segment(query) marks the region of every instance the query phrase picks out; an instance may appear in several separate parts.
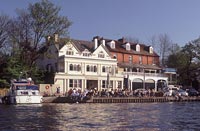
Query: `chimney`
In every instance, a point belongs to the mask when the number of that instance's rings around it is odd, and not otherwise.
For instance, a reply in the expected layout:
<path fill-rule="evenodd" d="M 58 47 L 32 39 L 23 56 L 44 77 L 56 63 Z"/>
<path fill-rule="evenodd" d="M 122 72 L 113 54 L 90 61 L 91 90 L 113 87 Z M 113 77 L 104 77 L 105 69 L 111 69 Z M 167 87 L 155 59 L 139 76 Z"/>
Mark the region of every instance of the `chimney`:
<path fill-rule="evenodd" d="M 94 44 L 94 48 L 95 50 L 98 46 L 98 39 L 96 38 L 94 38 L 94 42 L 95 46 Z"/>
<path fill-rule="evenodd" d="M 95 45 L 94 44 L 94 48 L 95 50 L 98 46 L 98 42 L 100 38 L 99 36 L 95 36 L 94 38 L 93 36 L 93 40 Z"/>
<path fill-rule="evenodd" d="M 102 43 L 105 47 L 105 40 L 103 38 L 101 41 L 101 45 Z"/>
<path fill-rule="evenodd" d="M 125 43 L 126 41 L 124 37 L 120 38 L 122 39 L 118 39 L 119 42 Z"/>

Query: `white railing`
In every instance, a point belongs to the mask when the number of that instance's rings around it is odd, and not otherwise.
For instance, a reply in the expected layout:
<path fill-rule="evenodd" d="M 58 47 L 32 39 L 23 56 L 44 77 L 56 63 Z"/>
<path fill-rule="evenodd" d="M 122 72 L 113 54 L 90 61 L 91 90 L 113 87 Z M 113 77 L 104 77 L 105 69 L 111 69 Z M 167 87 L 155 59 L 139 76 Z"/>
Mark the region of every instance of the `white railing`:
<path fill-rule="evenodd" d="M 160 73 L 151 73 L 137 72 L 123 72 L 122 75 L 132 75 L 145 76 L 143 75 L 148 76 L 152 76 L 161 77 L 165 77 L 165 75 Z"/>

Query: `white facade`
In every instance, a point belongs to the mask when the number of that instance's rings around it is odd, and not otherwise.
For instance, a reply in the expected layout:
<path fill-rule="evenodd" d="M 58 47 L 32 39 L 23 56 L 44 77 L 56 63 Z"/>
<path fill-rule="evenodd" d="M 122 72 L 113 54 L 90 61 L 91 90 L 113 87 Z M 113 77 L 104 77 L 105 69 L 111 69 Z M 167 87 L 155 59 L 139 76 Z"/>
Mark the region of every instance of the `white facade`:
<path fill-rule="evenodd" d="M 154 89 L 156 91 L 160 90 L 158 88 L 158 83 L 161 82 L 165 82 L 165 84 L 168 84 L 168 78 L 163 75 L 164 74 L 156 73 L 152 73 L 136 72 L 125 72 L 123 73 L 124 77 L 128 77 L 129 81 L 130 90 L 136 89 L 138 87 L 134 87 L 134 83 L 140 83 L 142 84 L 142 88 L 150 89 Z"/>
<path fill-rule="evenodd" d="M 68 42 L 67 44 L 60 49 L 59 54 L 58 67 L 58 71 L 55 75 L 54 81 L 55 79 L 55 84 L 59 84 L 62 93 L 65 93 L 71 89 L 76 88 L 82 90 L 82 91 L 87 88 L 92 89 L 97 88 L 95 89 L 100 90 L 110 88 L 116 89 L 117 88 L 122 88 L 123 82 L 123 75 L 118 75 L 117 70 L 117 60 L 110 57 L 109 52 L 108 52 L 103 44 L 99 45 L 92 53 L 88 49 L 81 51 L 77 48 L 73 42 Z"/>

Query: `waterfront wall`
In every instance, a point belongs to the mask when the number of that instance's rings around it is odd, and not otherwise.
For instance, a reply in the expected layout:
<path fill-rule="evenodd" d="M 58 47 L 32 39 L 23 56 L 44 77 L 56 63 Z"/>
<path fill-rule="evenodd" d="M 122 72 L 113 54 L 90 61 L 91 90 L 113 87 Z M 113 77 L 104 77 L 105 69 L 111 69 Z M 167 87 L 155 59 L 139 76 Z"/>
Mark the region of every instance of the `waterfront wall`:
<path fill-rule="evenodd" d="M 200 97 L 131 97 L 115 98 L 104 98 L 98 97 L 100 98 L 94 98 L 89 102 L 96 103 L 146 103 L 161 102 L 174 102 L 189 101 L 187 102 L 192 101 L 200 101 Z"/>
<path fill-rule="evenodd" d="M 179 98 L 175 97 L 94 97 L 89 100 L 85 101 L 85 103 L 145 103 L 162 102 L 185 102 L 200 101 L 200 97 L 183 97 Z M 70 101 L 68 97 L 44 97 L 43 100 L 44 103 L 69 103 L 69 101 Z"/>

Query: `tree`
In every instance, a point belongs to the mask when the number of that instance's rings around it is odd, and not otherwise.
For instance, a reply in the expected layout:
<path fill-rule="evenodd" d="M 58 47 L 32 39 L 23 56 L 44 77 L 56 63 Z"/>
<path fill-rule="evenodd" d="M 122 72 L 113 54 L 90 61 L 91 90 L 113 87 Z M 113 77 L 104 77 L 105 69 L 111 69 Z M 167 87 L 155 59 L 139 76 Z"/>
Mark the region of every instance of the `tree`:
<path fill-rule="evenodd" d="M 199 59 L 200 55 L 199 53 L 200 47 L 199 49 L 200 42 L 199 37 L 198 39 L 188 42 L 185 46 L 181 48 L 177 45 L 173 45 L 171 49 L 172 49 L 167 61 L 167 66 L 169 67 L 176 68 L 179 75 L 179 82 L 185 85 L 192 85 L 193 81 L 195 81 L 198 79 L 198 75 L 197 77 L 200 68 L 199 63 Z"/>
<path fill-rule="evenodd" d="M 4 14 L 1 14 L 0 17 L 0 87 L 4 87 L 8 86 L 8 83 L 5 79 L 1 78 L 4 76 L 3 71 L 3 70 L 6 66 L 6 62 L 8 55 L 8 51 L 9 47 L 8 42 L 8 36 L 7 31 L 10 20 L 8 16 Z"/>
<path fill-rule="evenodd" d="M 60 35 L 66 35 L 68 28 L 71 24 L 71 23 L 66 16 L 59 16 L 60 7 L 56 6 L 52 3 L 47 0 L 43 0 L 42 2 L 39 2 L 32 5 L 31 3 L 28 9 L 31 20 L 31 30 L 33 33 L 32 37 L 33 39 L 33 44 L 35 48 L 36 48 L 41 39 L 47 36 L 49 36 L 49 34 L 53 34 L 56 33 Z"/>
<path fill-rule="evenodd" d="M 40 55 L 40 51 L 39 50 L 42 44 L 47 36 L 51 36 L 55 34 L 62 35 L 68 35 L 68 29 L 71 23 L 66 16 L 61 16 L 59 13 L 61 8 L 55 5 L 47 0 L 43 0 L 33 4 L 29 4 L 28 8 L 17 11 L 17 17 L 10 20 L 9 21 L 8 25 L 6 38 L 9 37 L 9 42 L 11 46 L 11 51 L 8 53 L 10 54 L 9 58 L 5 58 L 6 62 L 0 65 L 2 71 L 3 79 L 0 75 L 0 86 L 1 84 L 1 80 L 6 80 L 7 82 L 12 78 L 18 78 L 18 76 L 25 73 L 27 77 L 37 78 L 37 80 L 42 80 L 44 75 L 44 71 L 39 70 L 36 66 L 36 61 Z M 1 34 L 0 35 L 0 41 L 1 39 Z M 0 46 L 1 47 L 2 43 Z M 1 29 L 0 32 L 1 33 Z"/>
<path fill-rule="evenodd" d="M 21 79 L 19 78 L 28 79 L 26 78 L 31 77 L 34 81 L 36 83 L 44 83 L 44 71 L 39 70 L 36 66 L 32 67 L 34 68 L 31 73 L 31 75 L 28 71 L 29 67 L 24 62 L 20 60 L 20 52 L 15 52 L 15 56 L 13 56 L 7 57 L 6 62 L 7 63 L 2 64 L 0 70 L 0 87 L 8 87 L 9 85 L 10 80 L 15 79 Z"/>
<path fill-rule="evenodd" d="M 173 44 L 171 48 L 170 47 L 170 52 L 169 56 L 168 56 L 166 61 L 167 61 L 166 63 L 167 67 L 173 68 L 177 68 L 175 69 L 180 68 L 178 67 L 185 64 L 183 64 L 184 62 L 184 54 L 185 53 L 181 52 L 181 47 L 177 44 Z"/>
<path fill-rule="evenodd" d="M 154 49 L 156 49 L 157 45 L 158 45 L 158 41 L 156 35 L 153 35 L 149 40 L 149 42 Z"/>
<path fill-rule="evenodd" d="M 3 47 L 8 37 L 7 32 L 8 31 L 6 31 L 9 24 L 9 17 L 7 15 L 1 14 L 0 17 L 0 49 Z"/>
<path fill-rule="evenodd" d="M 195 62 L 198 62 L 199 64 L 200 60 L 200 37 L 196 39 L 192 41 L 192 42 L 194 46 L 194 52 L 195 56 L 194 54 L 195 58 Z"/>
<path fill-rule="evenodd" d="M 1 14 L 0 17 L 0 64 L 2 64 L 4 59 L 4 55 L 7 53 L 8 45 L 6 45 L 6 43 L 8 39 L 7 29 L 9 24 L 9 17 L 7 15 L 3 14 Z"/>
<path fill-rule="evenodd" d="M 6 58 L 6 62 L 5 62 L 2 64 L 1 64 L 0 68 L 1 66 L 0 71 L 1 69 L 0 76 L 0 87 L 8 87 L 9 83 L 11 79 L 15 79 L 18 78 L 20 73 L 22 69 L 23 63 L 20 63 L 19 59 L 18 61 L 18 57 L 16 54 L 15 57 L 8 57 Z"/>
<path fill-rule="evenodd" d="M 60 7 L 56 6 L 52 3 L 47 0 L 43 0 L 40 2 L 38 2 L 34 4 L 30 4 L 28 8 L 24 10 L 18 10 L 17 15 L 18 13 L 18 17 L 13 19 L 12 24 L 11 22 L 10 27 L 9 34 L 13 44 L 13 55 L 15 51 L 20 52 L 20 60 L 23 61 L 29 67 L 28 71 L 32 71 L 34 69 L 35 63 L 36 61 L 39 56 L 39 49 L 41 46 L 42 41 L 46 38 L 44 37 L 57 33 L 55 34 L 63 35 L 67 35 L 68 31 L 68 27 L 72 24 L 71 23 L 67 18 L 66 16 L 61 16 L 59 15 Z"/>
<path fill-rule="evenodd" d="M 187 62 L 185 67 L 186 75 L 187 76 L 186 80 L 189 85 L 191 85 L 191 83 L 195 78 L 193 77 L 197 77 L 196 74 L 196 73 L 200 71 L 198 71 L 200 67 L 199 64 L 200 52 L 199 54 L 200 50 L 200 47 L 199 49 L 200 44 L 200 40 L 199 40 L 200 38 L 197 39 L 189 42 L 183 47 L 183 50 L 182 50 L 187 57 Z"/>
<path fill-rule="evenodd" d="M 160 36 L 159 34 L 158 41 L 158 47 L 157 45 L 159 53 L 161 61 L 161 63 L 164 67 L 165 66 L 167 57 L 169 54 L 169 50 L 172 44 L 172 42 L 167 34 L 161 34 Z"/>

